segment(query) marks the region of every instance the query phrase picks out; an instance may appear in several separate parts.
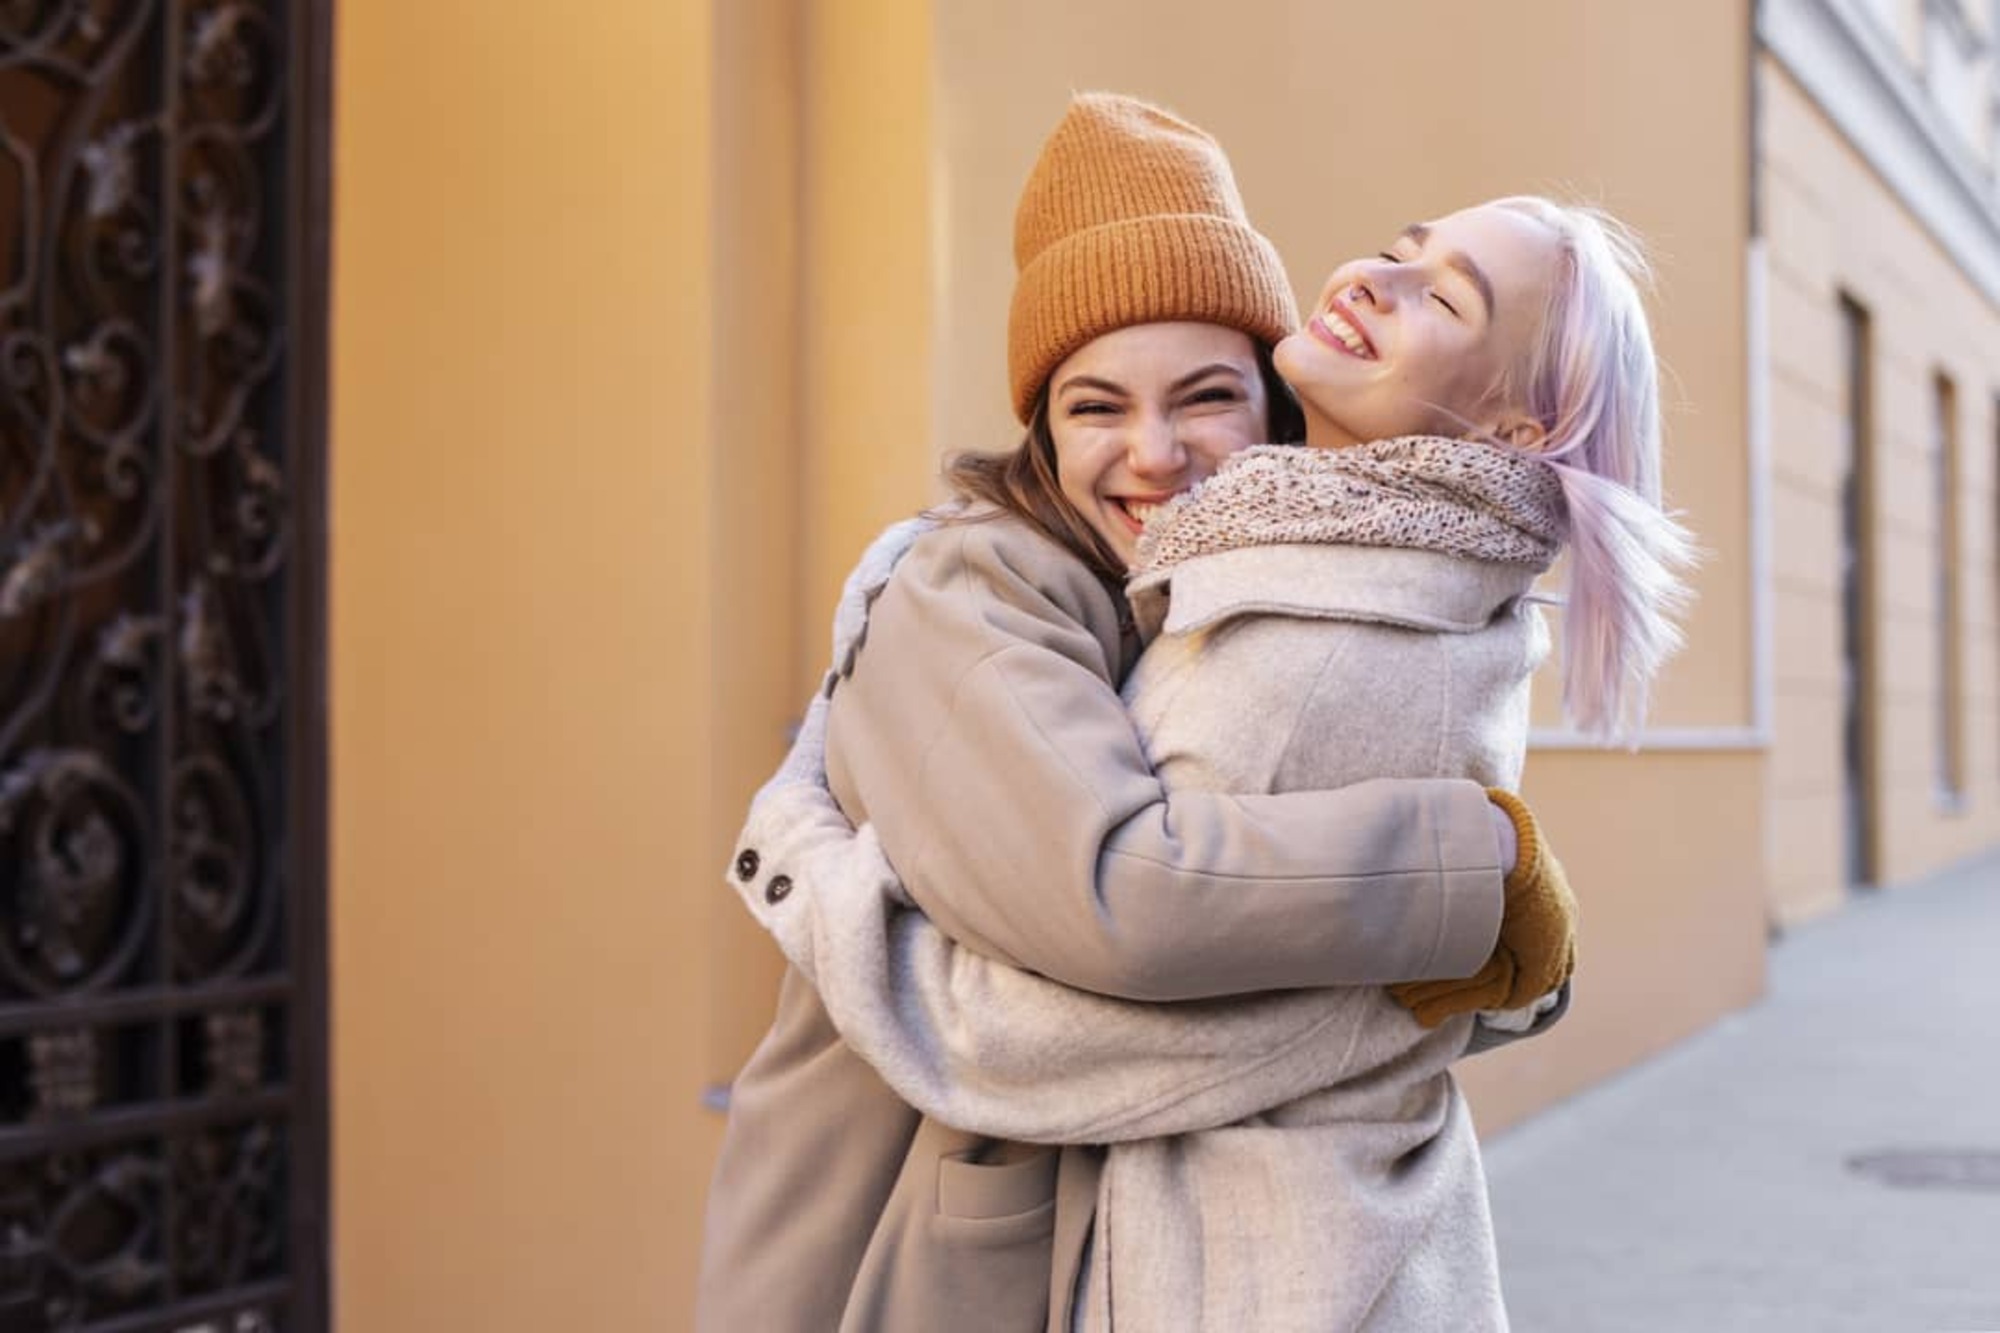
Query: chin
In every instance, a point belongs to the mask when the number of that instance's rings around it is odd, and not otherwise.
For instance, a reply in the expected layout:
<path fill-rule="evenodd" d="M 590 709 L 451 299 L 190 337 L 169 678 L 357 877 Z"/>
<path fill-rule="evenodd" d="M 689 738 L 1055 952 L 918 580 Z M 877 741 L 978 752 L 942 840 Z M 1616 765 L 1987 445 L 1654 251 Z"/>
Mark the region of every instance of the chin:
<path fill-rule="evenodd" d="M 1095 529 L 1097 537 L 1122 566 L 1129 569 L 1136 554 L 1136 538 L 1121 530 L 1109 529 L 1099 527 Z"/>
<path fill-rule="evenodd" d="M 1301 330 L 1288 335 L 1274 346 L 1272 353 L 1273 364 L 1281 376 L 1289 380 L 1293 369 L 1299 367 L 1303 361 L 1307 365 L 1312 341 L 1310 335 Z"/>
<path fill-rule="evenodd" d="M 1287 356 L 1281 348 L 1274 356 L 1274 366 L 1296 395 L 1303 399 L 1315 396 L 1348 395 L 1368 382 L 1369 377 L 1360 363 L 1313 342 Z"/>

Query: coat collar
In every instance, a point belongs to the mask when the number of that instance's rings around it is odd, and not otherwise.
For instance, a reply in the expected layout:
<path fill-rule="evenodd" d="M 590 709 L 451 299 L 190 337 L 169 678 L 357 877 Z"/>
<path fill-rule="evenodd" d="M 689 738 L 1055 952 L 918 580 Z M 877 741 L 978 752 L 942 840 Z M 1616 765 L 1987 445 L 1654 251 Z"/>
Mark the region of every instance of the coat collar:
<path fill-rule="evenodd" d="M 1539 571 L 1531 566 L 1468 559 L 1430 550 L 1319 544 L 1246 546 L 1192 558 L 1135 579 L 1130 591 L 1135 615 L 1144 636 L 1191 633 L 1246 614 L 1272 614 L 1311 619 L 1367 621 L 1435 632 L 1466 633 L 1485 627 L 1506 605 L 1528 593 Z"/>

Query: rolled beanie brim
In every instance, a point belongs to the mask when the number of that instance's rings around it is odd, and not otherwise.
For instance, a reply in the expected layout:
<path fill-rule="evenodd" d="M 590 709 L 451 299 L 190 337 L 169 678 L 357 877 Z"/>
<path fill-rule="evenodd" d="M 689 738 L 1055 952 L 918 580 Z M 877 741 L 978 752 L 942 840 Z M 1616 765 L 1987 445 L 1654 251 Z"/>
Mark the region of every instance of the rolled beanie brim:
<path fill-rule="evenodd" d="M 1206 322 L 1240 330 L 1269 347 L 1296 329 L 1299 312 L 1282 264 L 1271 242 L 1247 224 L 1223 216 L 1189 213 L 1140 216 L 1075 232 L 1047 246 L 1017 274 L 1009 324 L 1009 378 L 1017 418 L 1026 425 L 1037 395 L 1060 362 L 1094 338 L 1130 325 L 1159 322 Z"/>

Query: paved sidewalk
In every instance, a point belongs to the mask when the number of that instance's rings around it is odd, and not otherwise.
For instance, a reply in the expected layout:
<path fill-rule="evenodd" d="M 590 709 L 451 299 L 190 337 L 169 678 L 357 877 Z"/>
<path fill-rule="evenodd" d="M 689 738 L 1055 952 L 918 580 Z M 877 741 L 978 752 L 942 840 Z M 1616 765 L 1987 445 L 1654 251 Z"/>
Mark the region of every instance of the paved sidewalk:
<path fill-rule="evenodd" d="M 1517 1333 L 1952 1333 L 2000 1330 L 2000 858 L 1986 858 L 1907 889 L 1859 896 L 1844 910 L 1792 933 L 1773 948 L 1768 998 L 1658 1059 L 1502 1134 L 1485 1151 L 1510 1312 Z M 1856 1170 L 1855 1159 L 1885 1153 L 1933 1153 Z M 1884 1176 L 1931 1178 L 1928 1188 L 1888 1182 Z"/>

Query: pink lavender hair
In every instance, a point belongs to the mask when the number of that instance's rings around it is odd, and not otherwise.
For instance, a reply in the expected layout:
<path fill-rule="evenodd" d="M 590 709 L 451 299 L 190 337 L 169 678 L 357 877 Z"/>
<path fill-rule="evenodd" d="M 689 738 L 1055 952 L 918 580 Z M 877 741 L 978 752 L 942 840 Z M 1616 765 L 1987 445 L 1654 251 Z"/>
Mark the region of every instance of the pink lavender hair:
<path fill-rule="evenodd" d="M 1537 345 L 1529 349 L 1507 389 L 1549 433 L 1537 452 L 1558 472 L 1569 510 L 1570 565 L 1563 635 L 1563 707 L 1575 726 L 1606 738 L 1634 735 L 1643 724 L 1652 680 L 1683 639 L 1673 620 L 1691 595 L 1683 577 L 1695 558 L 1691 533 L 1662 508 L 1658 369 L 1639 285 L 1651 278 L 1649 266 L 1634 232 L 1604 211 L 1530 195 L 1491 201 L 1551 226 L 1560 239 L 1560 268 Z"/>

